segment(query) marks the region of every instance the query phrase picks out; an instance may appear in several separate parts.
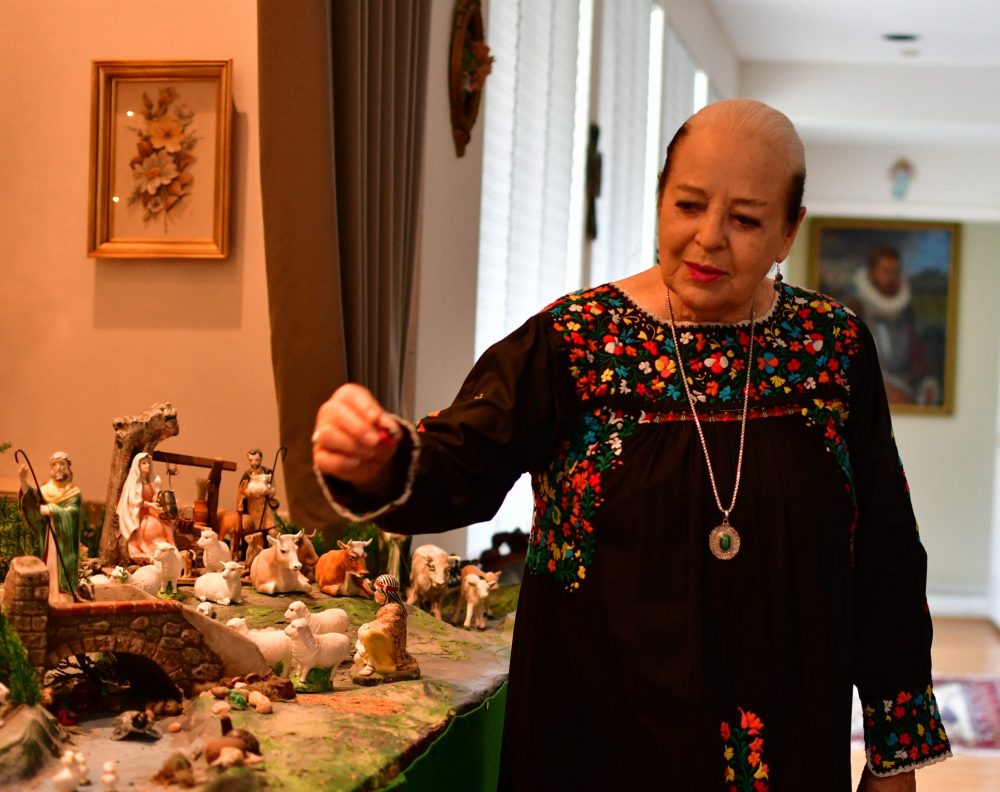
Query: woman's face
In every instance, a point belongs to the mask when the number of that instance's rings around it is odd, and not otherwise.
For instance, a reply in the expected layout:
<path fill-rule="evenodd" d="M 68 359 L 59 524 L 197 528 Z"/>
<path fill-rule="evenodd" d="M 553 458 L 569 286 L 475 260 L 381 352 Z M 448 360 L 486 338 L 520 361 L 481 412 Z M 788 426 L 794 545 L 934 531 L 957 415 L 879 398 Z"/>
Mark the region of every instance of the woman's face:
<path fill-rule="evenodd" d="M 149 457 L 145 457 L 140 460 L 139 467 L 140 473 L 144 476 L 148 475 L 151 467 L 151 463 Z"/>
<path fill-rule="evenodd" d="M 787 158 L 773 140 L 737 132 L 708 120 L 692 127 L 677 145 L 659 206 L 658 246 L 661 274 L 672 295 L 675 318 L 691 321 L 737 321 L 749 319 L 751 299 L 762 289 L 756 308 L 758 315 L 769 306 L 760 304 L 767 295 L 764 279 L 774 262 L 783 260 L 790 250 L 802 218 L 790 229 L 786 221 L 786 202 L 793 172 Z"/>

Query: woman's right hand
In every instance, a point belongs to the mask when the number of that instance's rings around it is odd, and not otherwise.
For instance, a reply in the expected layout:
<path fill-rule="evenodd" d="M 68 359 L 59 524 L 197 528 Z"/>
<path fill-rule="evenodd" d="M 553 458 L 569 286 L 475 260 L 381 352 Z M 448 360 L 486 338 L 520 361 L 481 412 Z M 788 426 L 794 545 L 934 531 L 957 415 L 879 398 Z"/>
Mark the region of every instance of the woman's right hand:
<path fill-rule="evenodd" d="M 401 435 L 401 429 L 394 419 L 388 414 L 365 387 L 349 382 L 338 388 L 319 409 L 313 436 L 313 465 L 322 472 L 348 482 L 363 490 L 369 489 L 369 485 L 377 484 L 388 475 L 392 458 Z"/>

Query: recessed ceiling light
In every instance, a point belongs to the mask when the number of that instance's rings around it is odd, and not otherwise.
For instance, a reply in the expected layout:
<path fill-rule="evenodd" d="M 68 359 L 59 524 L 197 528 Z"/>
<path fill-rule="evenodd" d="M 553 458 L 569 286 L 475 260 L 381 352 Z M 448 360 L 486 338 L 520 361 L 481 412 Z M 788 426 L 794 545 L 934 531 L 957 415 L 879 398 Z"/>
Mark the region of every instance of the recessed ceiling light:
<path fill-rule="evenodd" d="M 910 33 L 887 33 L 883 35 L 883 39 L 892 42 L 916 42 L 920 37 L 916 34 Z"/>
<path fill-rule="evenodd" d="M 921 50 L 917 47 L 908 47 L 900 50 L 900 54 L 904 57 L 916 57 L 921 54 Z"/>

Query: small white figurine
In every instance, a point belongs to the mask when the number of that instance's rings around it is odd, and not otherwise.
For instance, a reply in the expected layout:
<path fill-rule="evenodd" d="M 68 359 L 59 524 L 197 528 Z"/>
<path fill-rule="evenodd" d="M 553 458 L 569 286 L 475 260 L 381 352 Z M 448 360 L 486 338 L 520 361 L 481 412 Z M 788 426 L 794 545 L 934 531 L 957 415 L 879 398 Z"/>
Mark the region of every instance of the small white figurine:
<path fill-rule="evenodd" d="M 201 601 L 196 608 L 196 611 L 207 618 L 214 619 L 216 618 L 216 611 L 213 603 L 209 601 Z"/>
<path fill-rule="evenodd" d="M 305 619 L 312 633 L 316 635 L 334 632 L 346 633 L 349 626 L 349 618 L 347 612 L 340 608 L 331 608 L 317 612 L 310 612 L 302 601 L 296 600 L 290 604 L 284 613 L 284 618 L 290 622 L 299 619 Z"/>
<path fill-rule="evenodd" d="M 273 668 L 282 663 L 282 673 L 287 677 L 290 673 L 290 667 L 292 660 L 292 642 L 289 636 L 283 631 L 272 628 L 260 629 L 251 629 L 247 627 L 245 619 L 240 616 L 227 621 L 226 626 L 238 633 L 247 637 L 257 645 L 267 664 Z"/>
<path fill-rule="evenodd" d="M 238 562 L 229 560 L 224 563 L 222 571 L 204 573 L 196 579 L 194 587 L 194 595 L 203 602 L 209 601 L 224 605 L 242 602 L 242 565 Z"/>
<path fill-rule="evenodd" d="M 72 750 L 68 749 L 62 753 L 60 759 L 61 769 L 53 776 L 52 781 L 53 789 L 57 792 L 75 792 L 78 788 L 78 776 L 76 772 L 76 766 L 75 755 Z"/>
<path fill-rule="evenodd" d="M 183 564 L 178 549 L 172 543 L 164 541 L 156 541 L 153 553 L 153 563 L 160 571 L 162 579 L 162 590 L 176 595 L 178 582 L 183 568 Z"/>
<path fill-rule="evenodd" d="M 203 549 L 203 567 L 210 572 L 222 571 L 224 562 L 232 560 L 230 548 L 226 542 L 220 540 L 217 533 L 210 528 L 202 528 L 200 536 L 197 541 L 198 546 Z"/>
<path fill-rule="evenodd" d="M 117 763 L 113 760 L 104 763 L 103 768 L 103 773 L 101 777 L 104 787 L 104 792 L 117 792 L 118 775 L 117 770 Z"/>
<path fill-rule="evenodd" d="M 311 584 L 300 571 L 302 567 L 297 554 L 297 543 L 303 532 L 292 534 L 282 534 L 277 537 L 266 535 L 269 546 L 258 554 L 253 560 L 250 571 L 252 585 L 258 592 L 269 595 L 287 592 L 310 592 Z"/>
<path fill-rule="evenodd" d="M 90 784 L 89 771 L 85 755 L 81 752 L 74 753 L 74 767 L 77 777 L 79 785 L 85 786 Z"/>
<path fill-rule="evenodd" d="M 148 594 L 155 596 L 159 593 L 163 585 L 163 580 L 161 571 L 155 564 L 147 564 L 137 569 L 131 576 L 128 582 L 137 587 Z"/>
<path fill-rule="evenodd" d="M 336 669 L 347 657 L 351 646 L 350 638 L 341 633 L 331 633 L 316 635 L 312 633 L 305 619 L 297 619 L 285 627 L 284 633 L 291 639 L 292 657 L 297 668 L 300 682 L 305 682 L 309 672 L 315 667 Z"/>

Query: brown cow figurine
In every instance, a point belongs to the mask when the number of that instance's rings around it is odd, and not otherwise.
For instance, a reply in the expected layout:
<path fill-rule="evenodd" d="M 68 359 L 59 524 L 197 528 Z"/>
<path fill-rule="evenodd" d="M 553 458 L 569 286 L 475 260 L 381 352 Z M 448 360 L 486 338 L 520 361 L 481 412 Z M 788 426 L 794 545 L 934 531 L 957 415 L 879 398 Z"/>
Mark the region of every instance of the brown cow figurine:
<path fill-rule="evenodd" d="M 365 548 L 373 541 L 369 539 L 365 541 L 353 540 L 346 543 L 340 540 L 336 541 L 340 549 L 326 552 L 319 559 L 316 565 L 316 584 L 322 592 L 332 596 L 354 596 L 373 598 L 374 593 L 368 578 Z"/>

